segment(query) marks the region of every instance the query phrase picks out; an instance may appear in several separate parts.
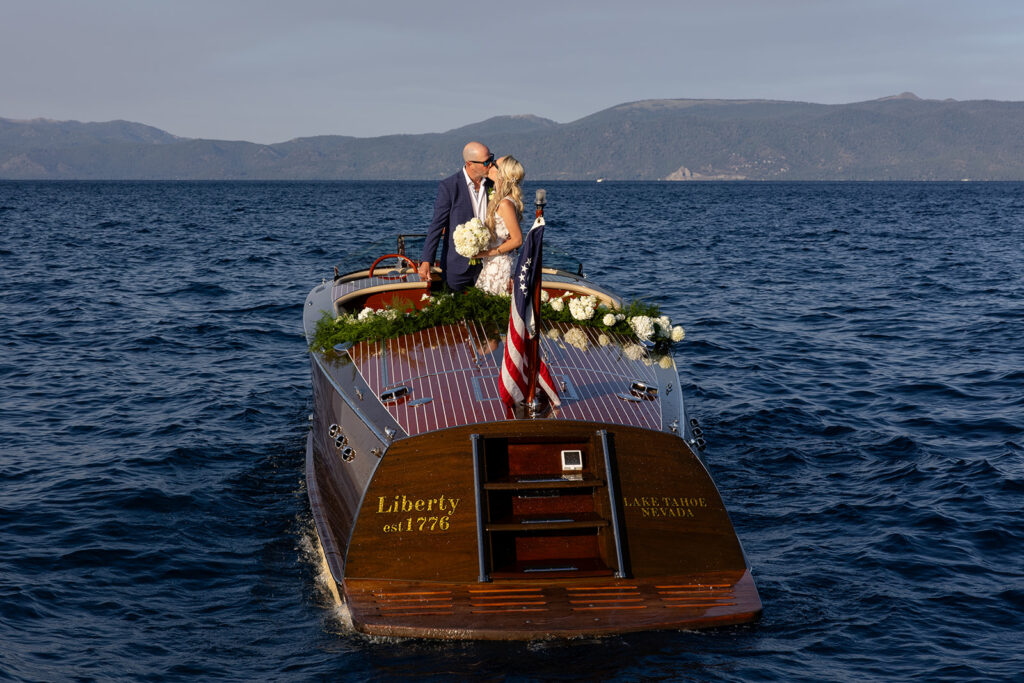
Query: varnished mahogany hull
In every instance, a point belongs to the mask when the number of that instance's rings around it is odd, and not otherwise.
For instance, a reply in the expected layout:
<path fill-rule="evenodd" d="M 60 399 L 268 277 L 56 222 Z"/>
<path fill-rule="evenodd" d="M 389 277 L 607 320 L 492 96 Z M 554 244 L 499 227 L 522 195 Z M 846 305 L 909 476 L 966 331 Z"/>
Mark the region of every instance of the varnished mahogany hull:
<path fill-rule="evenodd" d="M 311 354 L 314 412 L 306 459 L 307 483 L 313 516 L 327 566 L 358 630 L 371 634 L 428 638 L 537 639 L 603 635 L 645 630 L 705 628 L 754 621 L 763 609 L 750 570 L 718 492 L 701 459 L 688 445 L 704 448 L 695 422 L 687 419 L 672 357 L 655 357 L 626 336 L 544 320 L 540 351 L 560 391 L 562 406 L 542 419 L 512 419 L 496 395 L 504 342 L 477 322 L 468 319 L 391 339 L 371 340 Z M 319 316 L 382 306 L 398 296 L 420 306 L 423 290 L 358 273 L 315 287 L 307 299 L 304 322 L 309 340 Z M 544 287 L 552 297 L 568 290 L 615 302 L 580 276 L 560 272 L 545 275 Z M 580 451 L 581 470 L 563 467 L 562 452 Z"/>
<path fill-rule="evenodd" d="M 354 580 L 346 582 L 345 593 L 358 630 L 374 635 L 447 639 L 528 640 L 598 636 L 652 630 L 709 628 L 753 622 L 761 615 L 761 604 L 751 574 L 747 569 L 739 574 L 710 572 L 687 577 L 688 583 L 680 583 L 677 577 L 667 577 L 662 581 L 650 580 L 535 582 L 507 582 L 488 584 L 436 584 Z"/>
<path fill-rule="evenodd" d="M 371 634 L 431 638 L 532 639 L 610 634 L 653 629 L 702 628 L 754 621 L 762 606 L 744 556 L 719 495 L 701 460 L 676 435 L 628 426 L 557 420 L 510 420 L 459 427 L 397 440 L 378 457 L 371 451 L 381 445 L 369 431 L 363 433 L 353 461 L 345 462 L 328 442 L 310 437 L 306 462 L 309 494 L 326 561 L 347 603 L 356 629 Z M 318 411 L 315 418 L 345 421 L 348 404 L 326 402 L 334 386 L 314 380 Z M 583 451 L 585 468 L 580 481 L 542 481 L 562 478 L 558 456 L 565 447 Z M 480 492 L 481 539 L 475 501 Z"/>

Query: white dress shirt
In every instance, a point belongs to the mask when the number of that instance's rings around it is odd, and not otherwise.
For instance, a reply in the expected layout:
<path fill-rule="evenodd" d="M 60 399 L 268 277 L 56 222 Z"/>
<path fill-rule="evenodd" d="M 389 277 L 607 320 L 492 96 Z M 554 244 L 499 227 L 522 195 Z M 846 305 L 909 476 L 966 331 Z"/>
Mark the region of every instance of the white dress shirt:
<path fill-rule="evenodd" d="M 483 178 L 479 184 L 479 190 L 474 189 L 474 184 L 464 167 L 463 173 L 469 189 L 475 216 L 482 221 L 485 219 L 488 206 L 488 194 Z"/>

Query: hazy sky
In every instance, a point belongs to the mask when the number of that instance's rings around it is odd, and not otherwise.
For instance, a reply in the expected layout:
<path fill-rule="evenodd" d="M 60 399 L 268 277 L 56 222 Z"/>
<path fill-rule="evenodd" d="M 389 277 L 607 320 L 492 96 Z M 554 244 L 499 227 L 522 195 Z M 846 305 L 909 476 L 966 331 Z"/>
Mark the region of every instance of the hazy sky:
<path fill-rule="evenodd" d="M 99 120 L 125 119 L 153 125 L 180 136 L 273 142 L 319 134 L 370 136 L 398 133 L 440 132 L 498 115 L 530 113 L 565 123 L 623 102 L 654 98 L 764 98 L 832 103 L 857 102 L 911 90 L 922 98 L 1024 100 L 1024 0 L 623 0 L 475 2 L 439 0 L 0 0 L 0 117 Z"/>

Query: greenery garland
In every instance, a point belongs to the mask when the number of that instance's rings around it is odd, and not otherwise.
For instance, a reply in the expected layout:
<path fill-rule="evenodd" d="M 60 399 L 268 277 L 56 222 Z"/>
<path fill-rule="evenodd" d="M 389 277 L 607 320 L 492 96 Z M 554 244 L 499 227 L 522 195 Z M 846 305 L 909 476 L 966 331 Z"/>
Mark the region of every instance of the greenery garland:
<path fill-rule="evenodd" d="M 310 347 L 313 351 L 324 351 L 341 343 L 355 343 L 370 339 L 384 339 L 402 336 L 443 324 L 454 324 L 464 320 L 476 320 L 487 329 L 506 330 L 510 313 L 511 297 L 503 295 L 492 295 L 474 287 L 460 293 L 446 293 L 430 296 L 430 304 L 418 310 L 408 301 L 396 296 L 388 306 L 380 310 L 365 309 L 357 314 L 344 314 L 334 318 L 326 311 L 318 322 Z M 658 306 L 634 300 L 626 307 L 614 310 L 603 304 L 590 305 L 588 318 L 573 317 L 572 306 L 564 304 L 567 298 L 588 299 L 594 304 L 596 299 L 568 293 L 562 297 L 549 299 L 541 304 L 541 319 L 597 328 L 639 340 L 634 319 L 645 318 L 652 321 L 665 320 Z M 675 333 L 665 325 L 652 324 L 647 340 L 653 343 L 655 352 L 665 353 L 674 341 L 682 339 L 682 327 Z"/>

